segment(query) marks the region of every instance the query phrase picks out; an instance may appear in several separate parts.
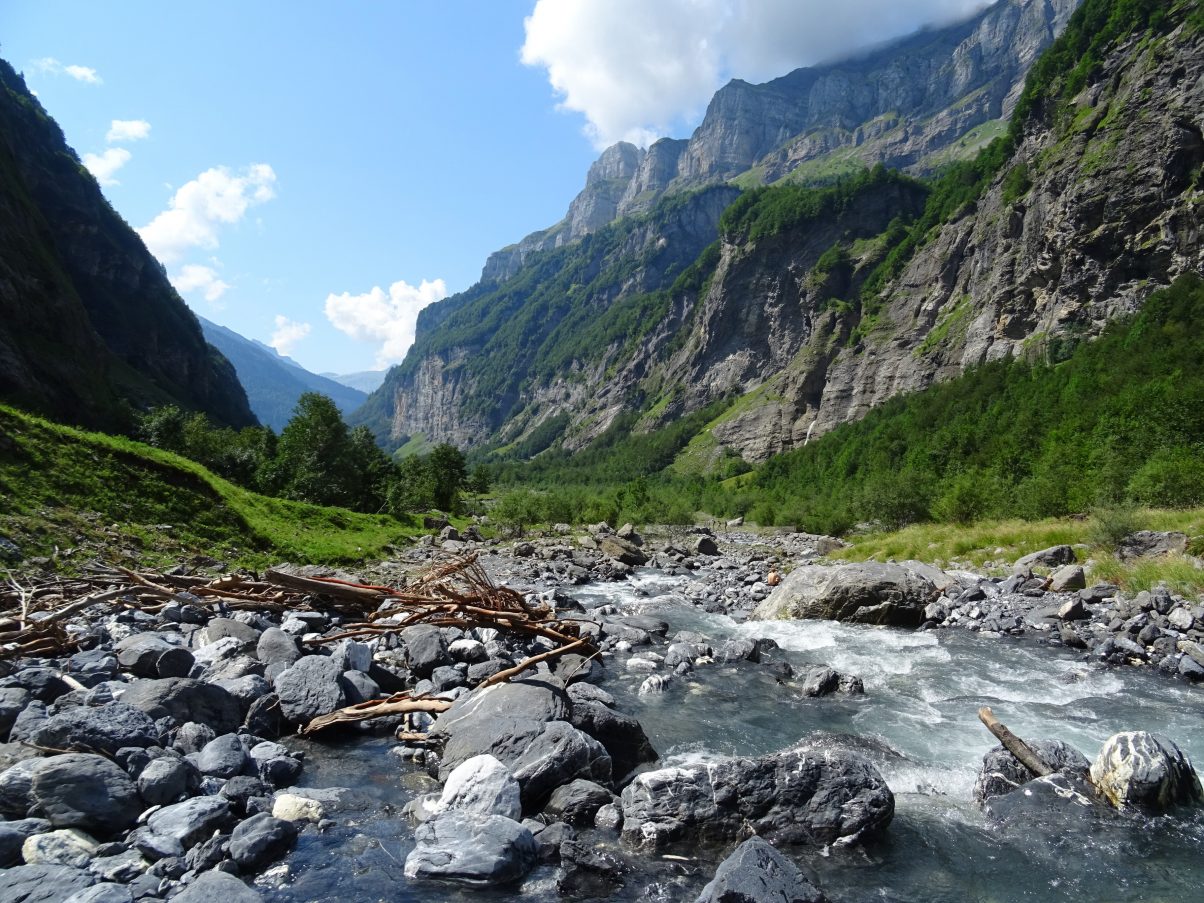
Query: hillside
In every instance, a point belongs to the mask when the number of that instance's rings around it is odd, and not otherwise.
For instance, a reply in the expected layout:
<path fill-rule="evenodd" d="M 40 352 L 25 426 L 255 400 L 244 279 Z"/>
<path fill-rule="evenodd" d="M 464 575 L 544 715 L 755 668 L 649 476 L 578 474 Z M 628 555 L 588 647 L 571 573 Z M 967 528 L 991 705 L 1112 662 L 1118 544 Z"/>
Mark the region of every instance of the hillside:
<path fill-rule="evenodd" d="M 314 374 L 265 345 L 248 339 L 227 328 L 198 317 L 206 340 L 231 362 L 245 391 L 252 411 L 262 424 L 279 432 L 288 422 L 301 395 L 306 392 L 317 392 L 331 398 L 345 416 L 359 407 L 367 397 L 367 393 L 345 385 L 335 380 Z"/>
<path fill-rule="evenodd" d="M 0 60 L 0 399 L 61 419 L 107 429 L 129 428 L 130 409 L 170 403 L 206 413 L 219 422 L 238 427 L 256 422 L 229 362 L 204 341 L 199 325 L 138 236 L 110 207 L 96 182 L 65 142 L 61 131 L 10 65 Z"/>
<path fill-rule="evenodd" d="M 1054 359 L 1139 307 L 1151 291 L 1202 265 L 1198 243 L 1204 60 L 1198 4 L 1087 0 L 1040 62 L 1016 101 L 1017 116 L 1003 134 L 971 160 L 954 163 L 923 184 L 879 168 L 822 187 L 788 184 L 746 190 L 716 224 L 716 239 L 671 284 L 640 281 L 647 249 L 682 248 L 651 219 L 688 193 L 662 199 L 649 214 L 621 219 L 564 247 L 529 254 L 513 276 L 488 282 L 422 312 L 417 343 L 360 412 L 395 445 L 417 434 L 510 455 L 517 448 L 530 455 L 552 445 L 581 449 L 622 417 L 635 416 L 634 429 L 655 429 L 722 399 L 736 399 L 689 448 L 690 467 L 710 467 L 734 453 L 753 463 L 797 447 L 897 395 L 943 381 L 982 363 L 1010 357 Z M 642 224 L 641 240 L 600 266 L 588 251 Z"/>
<path fill-rule="evenodd" d="M 98 554 L 111 563 L 149 563 L 176 561 L 183 555 L 199 555 L 258 568 L 281 561 L 332 563 L 387 556 L 389 544 L 405 542 L 413 530 L 391 517 L 361 514 L 258 495 L 226 481 L 190 460 L 132 441 L 58 425 L 0 405 L 0 535 L 15 543 L 27 558 L 48 557 L 60 568 L 81 567 Z"/>

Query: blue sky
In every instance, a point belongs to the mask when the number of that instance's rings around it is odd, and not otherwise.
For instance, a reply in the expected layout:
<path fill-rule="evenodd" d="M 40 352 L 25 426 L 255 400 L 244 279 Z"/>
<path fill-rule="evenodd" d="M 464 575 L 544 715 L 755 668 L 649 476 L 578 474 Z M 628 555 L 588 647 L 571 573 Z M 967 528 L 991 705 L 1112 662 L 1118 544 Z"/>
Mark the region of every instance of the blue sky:
<path fill-rule="evenodd" d="M 17 68 L 99 178 L 114 208 L 144 236 L 195 311 L 248 337 L 271 342 L 314 371 L 348 372 L 385 366 L 404 355 L 419 306 L 472 285 L 489 253 L 560 219 L 601 147 L 621 137 L 645 143 L 660 134 L 689 135 L 713 90 L 733 75 L 756 81 L 981 5 L 980 0 L 847 0 L 844 17 L 810 0 L 502 0 L 419 2 L 69 2 L 65 0 L 6 0 L 0 7 L 0 54 Z"/>

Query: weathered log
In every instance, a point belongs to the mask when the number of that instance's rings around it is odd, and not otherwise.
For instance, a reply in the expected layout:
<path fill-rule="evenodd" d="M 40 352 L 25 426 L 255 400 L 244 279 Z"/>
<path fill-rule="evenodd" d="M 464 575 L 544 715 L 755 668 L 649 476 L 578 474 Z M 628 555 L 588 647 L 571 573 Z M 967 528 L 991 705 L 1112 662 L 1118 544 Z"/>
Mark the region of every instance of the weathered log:
<path fill-rule="evenodd" d="M 989 707 L 980 707 L 978 717 L 987 728 L 1016 759 L 1036 777 L 1042 777 L 1050 774 L 1055 771 L 1044 762 L 1037 753 L 996 718 Z"/>
<path fill-rule="evenodd" d="M 265 574 L 265 579 L 270 583 L 298 591 L 318 595 L 324 595 L 356 602 L 375 607 L 388 596 L 376 590 L 299 576 L 275 570 L 270 568 Z"/>
<path fill-rule="evenodd" d="M 299 732 L 303 735 L 310 735 L 338 724 L 358 722 L 393 715 L 420 712 L 440 713 L 447 710 L 452 704 L 451 700 L 417 697 L 413 697 L 408 692 L 395 694 L 387 698 L 367 701 L 343 708 L 313 719 Z"/>

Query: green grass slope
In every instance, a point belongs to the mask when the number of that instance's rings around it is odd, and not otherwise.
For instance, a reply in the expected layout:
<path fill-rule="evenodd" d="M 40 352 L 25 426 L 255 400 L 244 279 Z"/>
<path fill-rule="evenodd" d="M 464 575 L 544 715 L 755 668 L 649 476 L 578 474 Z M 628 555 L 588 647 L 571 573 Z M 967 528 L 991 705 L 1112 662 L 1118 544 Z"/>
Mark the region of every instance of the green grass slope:
<path fill-rule="evenodd" d="M 108 560 L 154 564 L 178 559 L 181 555 L 201 554 L 254 568 L 282 560 L 306 563 L 335 563 L 385 557 L 391 544 L 402 542 L 418 531 L 388 516 L 374 516 L 262 496 L 229 483 L 192 461 L 130 440 L 61 426 L 0 405 L 0 533 L 16 542 L 27 556 L 58 557 L 60 566 L 98 555 Z"/>

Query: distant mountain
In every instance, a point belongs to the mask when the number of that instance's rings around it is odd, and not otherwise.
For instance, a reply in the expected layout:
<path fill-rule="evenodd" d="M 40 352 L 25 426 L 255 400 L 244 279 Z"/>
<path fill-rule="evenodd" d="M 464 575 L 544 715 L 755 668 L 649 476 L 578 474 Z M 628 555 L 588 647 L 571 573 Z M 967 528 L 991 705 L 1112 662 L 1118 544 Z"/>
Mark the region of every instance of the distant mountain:
<path fill-rule="evenodd" d="M 370 393 L 376 390 L 383 382 L 387 374 L 387 370 L 371 370 L 347 374 L 338 374 L 325 372 L 320 375 L 346 386 L 353 388 L 365 393 Z"/>
<path fill-rule="evenodd" d="M 221 424 L 244 426 L 255 421 L 230 363 L 204 341 L 199 325 L 139 237 L 108 204 L 97 183 L 65 141 L 61 130 L 10 65 L 0 60 L 0 400 L 57 419 L 113 431 L 131 427 L 132 410 L 170 403 L 205 412 Z"/>
<path fill-rule="evenodd" d="M 252 410 L 262 423 L 278 431 L 288 422 L 299 398 L 304 392 L 317 392 L 330 397 L 344 414 L 348 414 L 363 403 L 367 397 L 366 393 L 310 372 L 265 344 L 245 338 L 229 329 L 202 318 L 198 318 L 207 341 L 219 350 L 232 362 L 248 398 Z"/>

